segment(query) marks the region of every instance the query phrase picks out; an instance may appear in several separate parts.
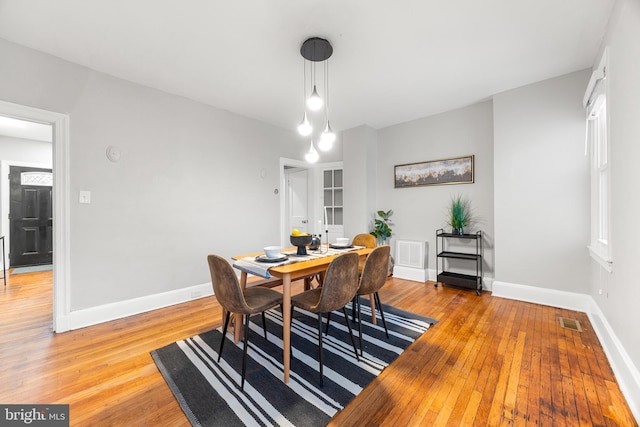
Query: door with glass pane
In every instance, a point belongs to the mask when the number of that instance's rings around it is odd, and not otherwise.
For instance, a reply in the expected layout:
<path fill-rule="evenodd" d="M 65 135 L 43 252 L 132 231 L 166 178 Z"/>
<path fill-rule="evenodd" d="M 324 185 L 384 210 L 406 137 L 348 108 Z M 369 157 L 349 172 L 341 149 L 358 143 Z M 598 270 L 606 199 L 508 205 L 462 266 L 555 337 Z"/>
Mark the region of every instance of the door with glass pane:
<path fill-rule="evenodd" d="M 10 166 L 10 267 L 47 264 L 51 264 L 53 251 L 52 224 L 52 169 Z"/>
<path fill-rule="evenodd" d="M 338 169 L 325 169 L 323 172 L 323 203 L 325 214 L 325 220 L 329 234 L 329 242 L 334 241 L 335 237 L 342 237 L 344 228 L 343 217 L 343 171 L 341 167 Z"/>

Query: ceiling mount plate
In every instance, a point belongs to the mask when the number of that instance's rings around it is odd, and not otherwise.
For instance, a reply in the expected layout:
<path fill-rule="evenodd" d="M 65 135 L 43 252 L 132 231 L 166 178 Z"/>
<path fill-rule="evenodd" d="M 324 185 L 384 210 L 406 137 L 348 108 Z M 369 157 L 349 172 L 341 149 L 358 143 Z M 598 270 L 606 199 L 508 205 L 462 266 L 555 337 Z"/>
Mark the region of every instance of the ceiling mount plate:
<path fill-rule="evenodd" d="M 306 59 L 310 61 L 319 62 L 327 60 L 333 54 L 333 49 L 329 41 L 325 39 L 317 37 L 313 37 L 306 40 L 302 45 L 300 51 L 301 55 Z"/>

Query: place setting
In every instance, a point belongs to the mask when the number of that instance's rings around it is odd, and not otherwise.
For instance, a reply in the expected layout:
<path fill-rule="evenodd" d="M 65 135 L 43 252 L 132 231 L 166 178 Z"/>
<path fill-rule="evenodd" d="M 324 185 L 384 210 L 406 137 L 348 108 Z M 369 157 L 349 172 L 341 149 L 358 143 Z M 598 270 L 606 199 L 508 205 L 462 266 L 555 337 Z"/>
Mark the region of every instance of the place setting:
<path fill-rule="evenodd" d="M 239 270 L 258 276 L 269 279 L 271 276 L 268 269 L 290 263 L 289 256 L 290 255 L 282 253 L 282 247 L 278 246 L 268 246 L 263 248 L 263 253 L 256 256 L 245 256 L 237 260 L 233 263 L 233 267 Z"/>
<path fill-rule="evenodd" d="M 289 255 L 281 252 L 282 248 L 279 246 L 268 246 L 264 248 L 264 254 L 259 255 L 255 257 L 255 261 L 265 263 L 269 263 L 271 264 L 276 263 L 280 263 L 288 260 Z"/>
<path fill-rule="evenodd" d="M 354 247 L 351 243 L 350 239 L 348 238 L 336 238 L 336 242 L 329 244 L 329 247 L 333 249 L 353 249 Z"/>

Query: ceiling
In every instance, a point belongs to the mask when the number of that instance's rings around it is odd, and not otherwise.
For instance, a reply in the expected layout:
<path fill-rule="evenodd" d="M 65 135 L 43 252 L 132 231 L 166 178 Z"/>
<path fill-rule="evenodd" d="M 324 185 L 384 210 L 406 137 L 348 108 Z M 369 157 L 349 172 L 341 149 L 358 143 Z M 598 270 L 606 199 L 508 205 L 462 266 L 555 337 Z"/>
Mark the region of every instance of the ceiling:
<path fill-rule="evenodd" d="M 312 36 L 327 38 L 335 50 L 329 61 L 330 116 L 332 127 L 338 131 L 365 124 L 377 129 L 476 103 L 505 90 L 591 67 L 603 37 L 614 0 L 406 0 L 398 3 L 386 0 L 263 0 L 224 1 L 216 0 L 0 0 L 0 37 L 114 76 L 293 130 L 303 116 L 303 60 L 299 52 L 302 42 Z"/>
<path fill-rule="evenodd" d="M 0 117 L 0 135 L 9 137 L 26 139 L 47 142 L 52 142 L 52 126 L 48 125 L 5 117 Z"/>

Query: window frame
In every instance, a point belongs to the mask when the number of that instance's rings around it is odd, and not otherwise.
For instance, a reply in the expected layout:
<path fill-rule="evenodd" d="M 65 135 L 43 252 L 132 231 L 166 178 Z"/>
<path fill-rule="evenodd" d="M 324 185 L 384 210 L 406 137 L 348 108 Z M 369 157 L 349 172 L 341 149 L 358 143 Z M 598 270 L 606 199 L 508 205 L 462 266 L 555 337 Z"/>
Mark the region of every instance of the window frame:
<path fill-rule="evenodd" d="M 590 163 L 590 195 L 591 217 L 589 252 L 592 258 L 608 271 L 612 273 L 613 255 L 611 237 L 611 193 L 610 186 L 611 178 L 609 125 L 607 72 L 608 64 L 608 52 L 605 48 L 599 65 L 592 74 L 584 99 L 584 104 L 587 115 L 587 143 L 589 147 Z"/>

